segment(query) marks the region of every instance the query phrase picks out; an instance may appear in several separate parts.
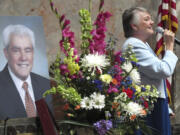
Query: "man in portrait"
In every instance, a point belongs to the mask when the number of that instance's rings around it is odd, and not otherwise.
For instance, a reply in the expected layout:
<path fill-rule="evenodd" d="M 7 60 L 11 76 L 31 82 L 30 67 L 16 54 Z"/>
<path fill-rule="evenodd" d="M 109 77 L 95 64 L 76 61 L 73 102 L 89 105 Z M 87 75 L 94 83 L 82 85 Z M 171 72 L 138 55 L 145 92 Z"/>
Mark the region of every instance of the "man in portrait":
<path fill-rule="evenodd" d="M 18 25 L 9 25 L 3 29 L 2 37 L 4 48 L 3 50 L 7 63 L 4 68 L 0 73 L 0 120 L 3 120 L 9 118 L 33 117 L 37 117 L 37 108 L 34 102 L 42 98 L 43 94 L 46 90 L 50 89 L 50 81 L 46 78 L 32 72 L 33 63 L 34 59 L 35 43 L 35 39 L 34 32 L 29 28 L 24 25 L 16 24 Z M 45 99 L 49 107 L 51 108 L 51 98 L 50 96 Z"/>

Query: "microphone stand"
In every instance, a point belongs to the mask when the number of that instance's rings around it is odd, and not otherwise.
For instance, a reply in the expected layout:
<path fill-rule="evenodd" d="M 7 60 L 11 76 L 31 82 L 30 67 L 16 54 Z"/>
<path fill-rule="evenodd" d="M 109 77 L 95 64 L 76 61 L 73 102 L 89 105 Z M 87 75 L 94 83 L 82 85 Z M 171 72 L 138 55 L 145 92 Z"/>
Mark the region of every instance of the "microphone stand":
<path fill-rule="evenodd" d="M 2 135 L 6 135 L 6 128 L 7 122 L 9 118 L 7 117 L 4 121 L 4 134 Z"/>

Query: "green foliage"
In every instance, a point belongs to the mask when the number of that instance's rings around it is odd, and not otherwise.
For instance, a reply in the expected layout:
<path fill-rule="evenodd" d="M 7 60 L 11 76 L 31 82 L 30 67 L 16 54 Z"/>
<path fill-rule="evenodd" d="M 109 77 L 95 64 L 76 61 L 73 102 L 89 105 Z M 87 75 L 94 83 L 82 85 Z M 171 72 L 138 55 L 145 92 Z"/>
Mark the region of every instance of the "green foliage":
<path fill-rule="evenodd" d="M 138 62 L 137 57 L 136 59 L 135 53 L 134 53 L 131 45 L 129 45 L 125 52 L 124 54 L 123 52 L 123 56 L 122 54 L 123 58 L 125 58 L 126 61 L 131 61 Z"/>
<path fill-rule="evenodd" d="M 88 53 L 87 50 L 89 49 L 87 49 L 89 46 L 89 40 L 93 39 L 92 38 L 92 35 L 90 33 L 92 29 L 92 25 L 90 13 L 89 11 L 85 9 L 81 9 L 79 12 L 79 14 L 81 18 L 80 20 L 81 28 L 82 35 L 81 36 L 82 41 L 81 45 L 81 49 L 84 53 Z"/>
<path fill-rule="evenodd" d="M 44 97 L 45 96 L 49 94 L 53 94 L 58 93 L 65 99 L 69 101 L 68 102 L 75 105 L 79 105 L 81 101 L 81 97 L 76 90 L 72 87 L 66 88 L 62 85 L 58 85 L 57 87 L 53 87 L 49 90 L 44 93 Z"/>

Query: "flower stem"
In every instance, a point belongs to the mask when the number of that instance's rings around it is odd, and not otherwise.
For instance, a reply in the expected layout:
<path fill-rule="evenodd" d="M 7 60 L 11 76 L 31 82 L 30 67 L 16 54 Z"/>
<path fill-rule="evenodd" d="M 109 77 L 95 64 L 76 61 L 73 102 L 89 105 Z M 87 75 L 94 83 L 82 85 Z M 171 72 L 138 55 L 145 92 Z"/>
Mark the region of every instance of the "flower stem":
<path fill-rule="evenodd" d="M 89 0 L 89 11 L 91 14 L 92 4 L 92 0 Z"/>

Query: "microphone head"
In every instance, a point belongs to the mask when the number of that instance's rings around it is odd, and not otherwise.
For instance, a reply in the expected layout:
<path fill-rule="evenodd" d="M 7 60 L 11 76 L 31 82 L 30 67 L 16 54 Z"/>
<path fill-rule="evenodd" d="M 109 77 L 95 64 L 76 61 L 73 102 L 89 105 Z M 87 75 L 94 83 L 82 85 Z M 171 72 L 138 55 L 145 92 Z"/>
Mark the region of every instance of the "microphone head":
<path fill-rule="evenodd" d="M 160 33 L 163 34 L 164 33 L 164 29 L 161 27 L 157 27 L 155 30 L 156 33 Z"/>

